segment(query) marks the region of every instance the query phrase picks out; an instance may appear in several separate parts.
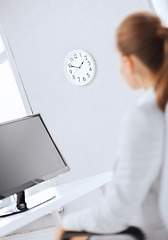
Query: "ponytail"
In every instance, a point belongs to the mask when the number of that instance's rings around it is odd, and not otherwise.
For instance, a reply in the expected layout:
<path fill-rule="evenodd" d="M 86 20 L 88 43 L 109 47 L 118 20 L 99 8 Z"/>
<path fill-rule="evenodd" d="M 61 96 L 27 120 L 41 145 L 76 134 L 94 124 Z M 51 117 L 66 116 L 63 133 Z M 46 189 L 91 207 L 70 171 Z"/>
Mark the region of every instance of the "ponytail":
<path fill-rule="evenodd" d="M 165 111 L 166 105 L 168 101 L 168 28 L 164 27 L 161 26 L 158 30 L 157 32 L 157 36 L 162 39 L 163 39 L 164 43 L 164 61 L 162 66 L 158 74 L 157 83 L 156 81 L 155 90 L 157 98 L 157 101 L 158 105 L 163 112 Z"/>

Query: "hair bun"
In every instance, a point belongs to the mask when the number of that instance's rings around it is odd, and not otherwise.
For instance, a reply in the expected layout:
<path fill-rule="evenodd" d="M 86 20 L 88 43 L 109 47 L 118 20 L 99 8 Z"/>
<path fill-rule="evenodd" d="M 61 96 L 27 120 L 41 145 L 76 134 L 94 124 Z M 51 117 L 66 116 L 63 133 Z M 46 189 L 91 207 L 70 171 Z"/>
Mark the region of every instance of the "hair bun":
<path fill-rule="evenodd" d="M 168 28 L 163 26 L 159 26 L 159 28 L 157 30 L 157 36 L 160 38 L 164 38 L 162 39 L 167 38 L 168 38 Z"/>

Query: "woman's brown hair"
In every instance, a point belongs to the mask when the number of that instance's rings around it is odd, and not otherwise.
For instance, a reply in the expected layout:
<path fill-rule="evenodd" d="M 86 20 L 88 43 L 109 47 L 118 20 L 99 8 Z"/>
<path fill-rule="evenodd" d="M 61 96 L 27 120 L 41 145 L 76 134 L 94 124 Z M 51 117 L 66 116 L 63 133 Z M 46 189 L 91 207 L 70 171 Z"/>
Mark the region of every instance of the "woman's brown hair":
<path fill-rule="evenodd" d="M 166 104 L 168 100 L 168 28 L 164 27 L 162 23 L 158 17 L 150 13 L 146 12 L 140 12 L 133 14 L 129 15 L 120 25 L 117 30 L 117 46 L 122 55 L 128 56 L 133 55 L 137 56 L 157 77 L 156 83 L 154 83 L 154 88 L 156 93 L 158 105 L 162 111 L 165 111 Z"/>

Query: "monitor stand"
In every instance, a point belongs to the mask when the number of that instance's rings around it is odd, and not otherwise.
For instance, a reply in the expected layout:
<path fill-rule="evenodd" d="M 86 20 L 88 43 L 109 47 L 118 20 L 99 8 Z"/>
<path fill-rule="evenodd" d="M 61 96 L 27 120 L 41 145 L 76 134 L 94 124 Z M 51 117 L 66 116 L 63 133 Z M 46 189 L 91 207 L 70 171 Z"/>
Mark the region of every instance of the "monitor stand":
<path fill-rule="evenodd" d="M 16 198 L 17 198 L 16 203 L 16 207 L 19 211 L 24 212 L 22 211 L 27 211 L 28 210 L 26 201 L 25 200 L 25 192 L 23 191 L 20 192 L 15 195 L 17 195 Z"/>
<path fill-rule="evenodd" d="M 8 206 L 0 209 L 0 217 L 5 217 L 20 213 L 26 211 L 42 204 L 56 197 L 57 196 L 55 188 L 51 187 L 50 187 L 35 194 L 31 196 L 27 197 L 25 191 L 21 191 L 21 192 L 15 194 L 15 201 L 11 206 L 11 204 Z"/>

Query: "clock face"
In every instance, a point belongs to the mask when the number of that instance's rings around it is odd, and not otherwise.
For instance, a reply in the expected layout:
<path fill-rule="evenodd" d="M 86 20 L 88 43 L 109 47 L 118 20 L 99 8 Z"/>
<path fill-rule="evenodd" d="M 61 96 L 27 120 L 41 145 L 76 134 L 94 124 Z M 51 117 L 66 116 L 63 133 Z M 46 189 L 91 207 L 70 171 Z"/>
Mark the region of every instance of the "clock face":
<path fill-rule="evenodd" d="M 74 50 L 67 55 L 65 59 L 64 66 L 65 72 L 67 77 L 70 81 L 71 83 L 79 86 L 83 86 L 91 82 L 93 79 L 95 75 L 95 64 L 94 60 L 91 56 L 91 55 L 86 52 L 82 50 Z"/>

